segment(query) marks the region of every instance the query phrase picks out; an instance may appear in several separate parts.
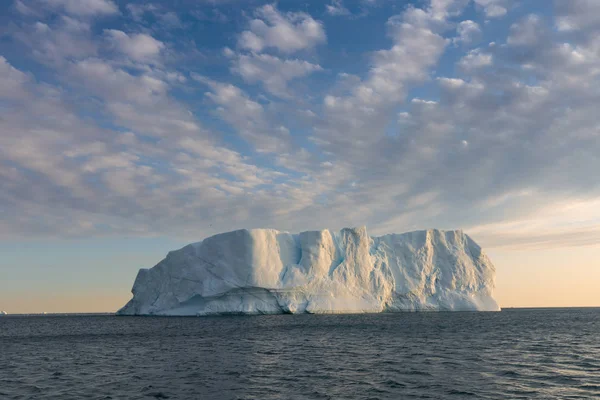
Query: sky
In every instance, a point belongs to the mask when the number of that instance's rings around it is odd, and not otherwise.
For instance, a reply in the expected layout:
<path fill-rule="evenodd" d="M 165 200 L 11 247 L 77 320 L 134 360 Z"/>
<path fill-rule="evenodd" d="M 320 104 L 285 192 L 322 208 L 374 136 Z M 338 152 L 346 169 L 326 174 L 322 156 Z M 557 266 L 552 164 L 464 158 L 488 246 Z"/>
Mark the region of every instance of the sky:
<path fill-rule="evenodd" d="M 366 225 L 370 235 L 430 228 L 462 229 L 484 247 L 497 269 L 496 296 L 501 306 L 600 306 L 600 118 L 600 1 L 450 0 L 333 0 L 329 1 L 191 0 L 158 1 L 76 0 L 4 0 L 0 4 L 0 308 L 9 312 L 58 312 L 115 311 L 128 300 L 137 269 L 155 265 L 169 251 L 220 232 L 241 228 L 268 227 L 292 232 Z"/>

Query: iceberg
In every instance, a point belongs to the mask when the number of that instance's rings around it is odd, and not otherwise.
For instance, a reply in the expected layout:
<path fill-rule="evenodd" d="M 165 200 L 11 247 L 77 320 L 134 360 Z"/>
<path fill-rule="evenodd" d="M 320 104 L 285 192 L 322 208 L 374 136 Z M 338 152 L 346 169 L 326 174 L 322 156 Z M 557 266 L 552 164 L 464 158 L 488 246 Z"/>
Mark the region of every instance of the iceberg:
<path fill-rule="evenodd" d="M 9 314 L 8 313 L 4 311 L 0 311 L 0 316 L 4 316 Z"/>
<path fill-rule="evenodd" d="M 327 230 L 303 232 L 296 234 L 269 229 L 238 230 L 213 236 L 171 252 L 153 268 L 139 270 L 132 289 L 133 297 L 117 314 L 128 315 L 201 316 L 229 314 L 368 313 L 412 311 L 500 311 L 493 295 L 495 268 L 489 259 L 472 239 L 461 231 L 428 230 L 374 237 L 368 236 L 366 227 L 342 229 L 338 232 Z"/>

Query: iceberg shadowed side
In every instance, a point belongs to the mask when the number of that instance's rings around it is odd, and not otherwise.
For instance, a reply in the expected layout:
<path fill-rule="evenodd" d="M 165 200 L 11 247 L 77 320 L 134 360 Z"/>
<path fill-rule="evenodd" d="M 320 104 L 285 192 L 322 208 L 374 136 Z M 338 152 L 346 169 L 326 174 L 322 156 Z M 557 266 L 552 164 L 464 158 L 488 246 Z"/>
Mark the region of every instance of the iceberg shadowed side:
<path fill-rule="evenodd" d="M 499 307 L 492 296 L 495 276 L 494 266 L 478 245 L 462 231 L 430 230 L 370 237 L 364 227 L 333 232 L 328 230 L 303 232 L 295 234 L 268 229 L 239 230 L 216 235 L 171 252 L 152 269 L 140 269 L 132 289 L 133 297 L 117 314 L 124 315 L 174 315 L 313 313 L 366 313 L 428 310 L 433 311 L 498 311 Z"/>

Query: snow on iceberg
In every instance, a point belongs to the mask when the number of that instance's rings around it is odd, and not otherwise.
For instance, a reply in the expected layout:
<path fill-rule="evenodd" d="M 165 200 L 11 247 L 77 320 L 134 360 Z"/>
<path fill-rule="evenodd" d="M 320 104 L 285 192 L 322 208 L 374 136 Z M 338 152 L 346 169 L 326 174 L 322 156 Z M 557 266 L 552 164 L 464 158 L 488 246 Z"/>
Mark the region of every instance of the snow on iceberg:
<path fill-rule="evenodd" d="M 295 234 L 269 229 L 240 230 L 216 235 L 168 253 L 167 257 L 151 269 L 140 269 L 132 289 L 133 298 L 117 313 L 123 315 L 194 315 L 304 313 L 365 313 L 426 310 L 465 310 L 498 311 L 499 307 L 492 295 L 496 269 L 477 244 L 461 231 L 430 230 L 370 237 L 365 227 L 333 231 L 328 230 L 303 232 Z"/>

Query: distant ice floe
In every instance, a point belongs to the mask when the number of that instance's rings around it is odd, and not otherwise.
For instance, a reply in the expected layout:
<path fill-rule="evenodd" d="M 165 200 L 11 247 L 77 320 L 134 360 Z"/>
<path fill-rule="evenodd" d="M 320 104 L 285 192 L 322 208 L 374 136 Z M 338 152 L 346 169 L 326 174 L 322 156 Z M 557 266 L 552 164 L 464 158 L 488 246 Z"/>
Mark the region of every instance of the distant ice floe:
<path fill-rule="evenodd" d="M 216 235 L 172 252 L 152 269 L 140 269 L 132 289 L 133 299 L 117 313 L 121 315 L 205 315 L 228 314 L 327 313 L 365 313 L 411 311 L 499 311 L 499 306 L 492 296 L 496 268 L 472 239 L 461 231 L 430 230 L 370 237 L 365 226 L 333 232 L 329 230 L 311 231 L 294 234 L 268 229 L 239 230 Z"/>

